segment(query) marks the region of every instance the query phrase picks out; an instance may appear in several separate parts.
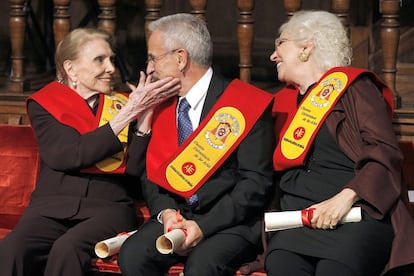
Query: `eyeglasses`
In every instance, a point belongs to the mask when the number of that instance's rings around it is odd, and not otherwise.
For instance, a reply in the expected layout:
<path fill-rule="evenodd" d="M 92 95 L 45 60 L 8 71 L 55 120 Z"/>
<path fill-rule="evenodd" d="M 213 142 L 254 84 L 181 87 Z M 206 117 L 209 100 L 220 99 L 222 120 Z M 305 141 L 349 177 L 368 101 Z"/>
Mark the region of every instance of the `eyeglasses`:
<path fill-rule="evenodd" d="M 175 52 L 180 49 L 173 49 L 175 50 L 171 50 L 157 56 L 149 55 L 148 55 L 146 63 L 148 64 L 149 63 L 154 63 L 154 64 L 162 59 L 166 56 Z"/>
<path fill-rule="evenodd" d="M 291 39 L 278 37 L 278 38 L 275 39 L 275 48 L 279 47 L 281 45 L 285 42 L 292 41 L 301 41 L 306 40 L 302 38 L 296 39 Z"/>
<path fill-rule="evenodd" d="M 288 41 L 292 41 L 294 40 L 290 40 L 286 38 L 281 38 L 279 37 L 275 39 L 275 46 L 276 48 L 283 44 L 283 43 Z"/>

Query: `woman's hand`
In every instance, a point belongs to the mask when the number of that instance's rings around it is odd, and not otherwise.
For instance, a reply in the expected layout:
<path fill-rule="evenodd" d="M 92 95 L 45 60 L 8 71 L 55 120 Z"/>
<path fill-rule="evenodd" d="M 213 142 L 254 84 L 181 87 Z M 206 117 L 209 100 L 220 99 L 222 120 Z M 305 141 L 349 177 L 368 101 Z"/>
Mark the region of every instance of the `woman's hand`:
<path fill-rule="evenodd" d="M 311 222 L 313 228 L 324 229 L 335 229 L 340 221 L 350 210 L 353 205 L 359 198 L 354 190 L 346 188 L 334 196 L 329 199 L 313 205 L 308 208 L 315 208 Z"/>
<path fill-rule="evenodd" d="M 178 78 L 168 77 L 152 82 L 152 75 L 147 76 L 141 70 L 140 74 L 140 78 L 137 86 L 136 87 L 131 84 L 127 84 L 132 91 L 129 96 L 129 100 L 127 104 L 131 105 L 134 110 L 146 110 L 153 107 L 171 97 L 177 95 L 181 87 L 180 82 Z"/>
<path fill-rule="evenodd" d="M 110 123 L 111 126 L 115 135 L 117 135 L 132 121 L 136 119 L 146 112 L 145 120 L 137 125 L 140 131 L 145 132 L 149 129 L 151 121 L 147 119 L 152 117 L 153 108 L 160 103 L 173 96 L 177 95 L 181 87 L 180 82 L 178 78 L 168 77 L 152 82 L 151 76 L 146 76 L 144 72 L 140 71 L 140 79 L 136 87 L 131 84 L 127 84 L 132 91 L 129 96 L 128 102 L 125 105 L 114 118 Z"/>

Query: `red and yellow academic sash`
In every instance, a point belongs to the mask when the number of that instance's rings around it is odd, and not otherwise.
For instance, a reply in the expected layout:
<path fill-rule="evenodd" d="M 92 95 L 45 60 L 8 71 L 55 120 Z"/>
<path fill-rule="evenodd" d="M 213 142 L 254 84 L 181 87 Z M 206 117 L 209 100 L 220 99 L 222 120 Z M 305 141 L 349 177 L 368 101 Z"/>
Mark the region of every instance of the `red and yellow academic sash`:
<path fill-rule="evenodd" d="M 278 144 L 275 150 L 273 159 L 274 163 L 274 170 L 279 171 L 298 166 L 303 165 L 308 151 L 315 137 L 326 118 L 341 97 L 347 90 L 348 86 L 361 74 L 369 74 L 382 90 L 383 95 L 388 104 L 392 113 L 393 110 L 393 96 L 391 90 L 373 73 L 364 69 L 351 68 L 347 67 L 337 67 L 328 71 L 311 90 L 307 94 L 299 106 L 296 105 L 298 90 L 288 87 L 276 93 L 273 114 L 276 114 L 276 124 L 275 128 L 276 134 L 279 137 Z"/>
<path fill-rule="evenodd" d="M 28 98 L 28 100 L 34 100 L 44 108 L 57 120 L 61 123 L 69 126 L 77 130 L 80 134 L 84 134 L 93 130 L 109 122 L 119 111 L 128 101 L 128 95 L 118 92 L 113 92 L 109 95 L 99 94 L 99 105 L 96 117 L 91 111 L 85 100 L 74 91 L 65 85 L 56 82 L 52 82 Z M 124 148 L 121 152 L 115 154 L 95 164 L 95 166 L 82 170 L 82 172 L 89 173 L 104 173 L 119 174 L 125 172 L 127 143 L 128 135 L 128 126 L 122 130 L 118 137 Z"/>
<path fill-rule="evenodd" d="M 177 98 L 172 99 L 163 105 L 154 116 L 151 139 L 147 151 L 147 174 L 149 179 L 158 185 L 185 198 L 191 197 L 208 179 L 236 148 L 252 128 L 272 100 L 272 95 L 239 80 L 233 80 L 199 126 L 182 145 L 178 148 L 178 134 L 176 124 L 176 114 Z"/>

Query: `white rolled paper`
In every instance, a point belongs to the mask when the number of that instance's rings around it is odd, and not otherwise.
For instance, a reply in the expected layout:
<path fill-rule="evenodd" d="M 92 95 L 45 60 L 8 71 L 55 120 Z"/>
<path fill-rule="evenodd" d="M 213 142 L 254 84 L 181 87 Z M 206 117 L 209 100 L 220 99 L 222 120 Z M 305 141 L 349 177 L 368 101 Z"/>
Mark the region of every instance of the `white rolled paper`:
<path fill-rule="evenodd" d="M 156 241 L 156 247 L 159 252 L 163 254 L 168 254 L 173 253 L 175 249 L 183 243 L 185 239 L 185 232 L 181 229 L 174 229 L 158 237 Z"/>
<path fill-rule="evenodd" d="M 106 257 L 114 255 L 118 253 L 122 245 L 127 238 L 136 232 L 138 231 L 136 230 L 129 232 L 120 234 L 114 237 L 98 242 L 95 246 L 95 254 L 100 258 L 106 258 Z"/>
<path fill-rule="evenodd" d="M 302 211 L 284 211 L 280 212 L 266 212 L 264 215 L 265 230 L 266 232 L 283 230 L 301 227 L 303 226 L 302 217 Z M 361 215 L 361 207 L 352 207 L 350 211 L 343 217 L 340 223 L 344 223 L 357 222 L 361 221 L 362 216 Z"/>

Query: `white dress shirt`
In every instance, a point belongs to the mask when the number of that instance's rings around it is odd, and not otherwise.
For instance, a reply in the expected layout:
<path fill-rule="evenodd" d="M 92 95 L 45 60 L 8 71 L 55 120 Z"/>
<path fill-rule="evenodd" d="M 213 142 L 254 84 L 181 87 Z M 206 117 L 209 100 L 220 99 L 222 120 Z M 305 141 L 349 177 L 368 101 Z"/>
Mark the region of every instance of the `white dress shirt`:
<path fill-rule="evenodd" d="M 189 115 L 192 125 L 193 131 L 199 126 L 202 111 L 206 97 L 208 88 L 210 84 L 213 73 L 211 66 L 206 72 L 200 79 L 188 92 L 185 96 L 187 100 L 191 107 L 189 111 Z M 178 103 L 176 112 L 178 112 L 178 108 L 179 104 Z M 178 100 L 181 101 L 182 97 Z"/>

